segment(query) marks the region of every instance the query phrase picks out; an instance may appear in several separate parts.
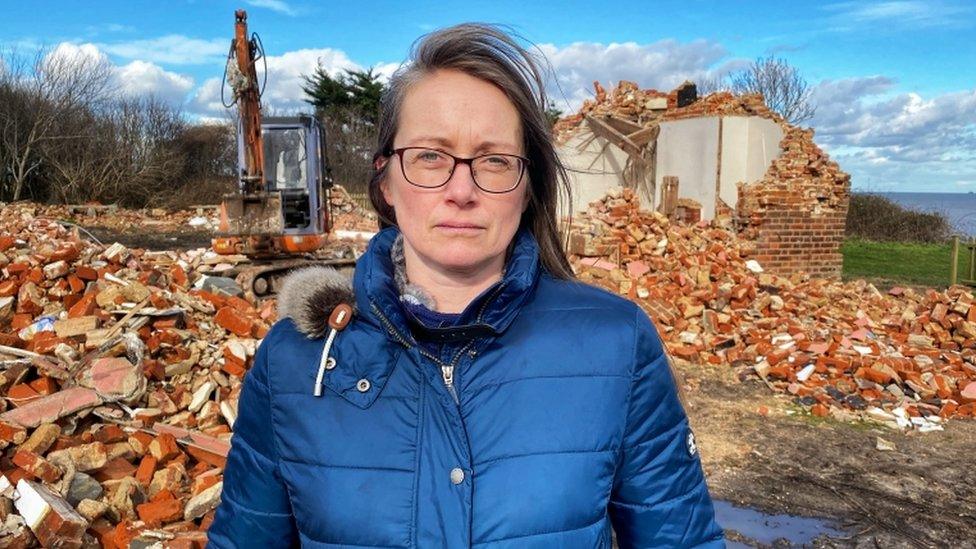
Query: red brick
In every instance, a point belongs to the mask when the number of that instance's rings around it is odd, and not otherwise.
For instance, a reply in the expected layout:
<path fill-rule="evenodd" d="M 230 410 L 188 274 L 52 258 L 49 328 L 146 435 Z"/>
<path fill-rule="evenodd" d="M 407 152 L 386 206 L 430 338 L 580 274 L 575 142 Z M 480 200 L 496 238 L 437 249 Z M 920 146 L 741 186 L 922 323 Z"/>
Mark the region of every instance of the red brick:
<path fill-rule="evenodd" d="M 147 526 L 154 527 L 181 519 L 183 512 L 183 507 L 180 501 L 176 499 L 172 493 L 167 490 L 163 490 L 154 497 L 149 502 L 138 505 L 136 509 L 140 519 L 146 522 Z"/>
<path fill-rule="evenodd" d="M 239 336 L 246 337 L 250 337 L 253 323 L 246 315 L 238 310 L 231 307 L 223 307 L 217 311 L 214 321 L 223 328 Z"/>
<path fill-rule="evenodd" d="M 174 436 L 168 433 L 161 433 L 149 445 L 149 451 L 160 463 L 164 463 L 175 457 L 181 453 L 179 446 Z"/>

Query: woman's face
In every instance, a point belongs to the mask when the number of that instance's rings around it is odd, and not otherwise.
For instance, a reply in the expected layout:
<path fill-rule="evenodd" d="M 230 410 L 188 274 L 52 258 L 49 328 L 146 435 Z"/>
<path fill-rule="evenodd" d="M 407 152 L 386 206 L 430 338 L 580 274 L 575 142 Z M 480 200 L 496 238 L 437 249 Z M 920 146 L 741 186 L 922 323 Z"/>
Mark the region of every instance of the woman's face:
<path fill-rule="evenodd" d="M 528 174 L 524 174 L 518 186 L 512 191 L 500 194 L 486 193 L 476 186 L 468 164 L 458 164 L 448 182 L 440 188 L 420 188 L 406 181 L 400 166 L 401 159 L 396 155 L 390 158 L 381 189 L 386 200 L 394 209 L 398 225 L 404 237 L 405 253 L 409 261 L 420 260 L 418 267 L 446 275 L 453 273 L 471 276 L 500 273 L 504 266 L 506 249 L 518 228 L 521 215 L 528 203 Z M 456 70 L 439 70 L 415 83 L 407 92 L 399 117 L 399 128 L 392 147 L 430 147 L 466 158 L 488 153 L 523 155 L 520 117 L 515 107 L 502 91 L 494 85 Z"/>

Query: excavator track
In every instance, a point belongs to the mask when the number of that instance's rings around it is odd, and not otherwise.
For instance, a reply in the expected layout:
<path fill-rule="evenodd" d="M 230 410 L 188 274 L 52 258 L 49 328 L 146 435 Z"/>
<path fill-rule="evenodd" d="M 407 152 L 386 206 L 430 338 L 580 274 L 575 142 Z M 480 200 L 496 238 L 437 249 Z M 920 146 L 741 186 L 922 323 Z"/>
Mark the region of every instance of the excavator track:
<path fill-rule="evenodd" d="M 355 260 L 350 258 L 330 259 L 297 258 L 293 259 L 282 259 L 263 261 L 256 260 L 256 262 L 237 266 L 230 274 L 236 274 L 235 279 L 243 291 L 247 300 L 255 301 L 269 297 L 278 293 L 285 276 L 293 270 L 311 266 L 324 266 L 334 268 L 351 278 L 355 268 Z"/>

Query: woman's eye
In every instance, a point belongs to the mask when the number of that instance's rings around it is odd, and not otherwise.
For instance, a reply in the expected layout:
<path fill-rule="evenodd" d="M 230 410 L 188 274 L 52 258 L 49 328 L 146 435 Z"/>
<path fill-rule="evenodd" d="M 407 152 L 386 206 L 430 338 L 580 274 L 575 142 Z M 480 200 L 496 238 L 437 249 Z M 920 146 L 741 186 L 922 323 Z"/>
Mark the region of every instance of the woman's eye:
<path fill-rule="evenodd" d="M 506 169 L 512 167 L 513 161 L 506 157 L 502 156 L 489 156 L 484 158 L 484 163 L 488 166 L 492 168 L 499 169 Z"/>
<path fill-rule="evenodd" d="M 439 161 L 443 159 L 443 155 L 440 154 L 434 151 L 426 151 L 420 153 L 417 158 L 421 161 L 428 162 L 435 162 Z"/>

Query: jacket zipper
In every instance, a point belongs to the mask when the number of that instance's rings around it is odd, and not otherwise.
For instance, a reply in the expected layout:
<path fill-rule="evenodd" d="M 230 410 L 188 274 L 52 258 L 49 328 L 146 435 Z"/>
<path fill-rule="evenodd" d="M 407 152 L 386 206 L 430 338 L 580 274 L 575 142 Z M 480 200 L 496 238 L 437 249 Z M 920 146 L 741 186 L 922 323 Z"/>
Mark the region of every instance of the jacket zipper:
<path fill-rule="evenodd" d="M 474 342 L 468 342 L 455 354 L 450 363 L 446 364 L 439 358 L 418 347 L 418 352 L 432 361 L 440 367 L 444 384 L 456 405 L 460 405 L 459 397 L 454 385 L 454 368 L 461 357 Z M 381 321 L 388 331 L 392 335 L 403 345 L 410 350 L 413 346 L 407 339 L 406 340 L 385 316 L 374 302 L 370 299 L 370 304 L 373 311 Z M 502 282 L 499 286 L 485 301 L 482 305 L 476 318 L 476 322 L 481 323 L 487 305 L 496 297 L 504 287 L 506 283 Z"/>
<path fill-rule="evenodd" d="M 452 360 L 450 364 L 446 364 L 439 358 L 429 353 L 422 348 L 418 347 L 418 352 L 423 356 L 431 360 L 440 367 L 444 383 L 456 404 L 459 404 L 459 398 L 453 385 L 453 369 L 461 353 L 458 353 Z M 370 304 L 373 311 L 381 321 L 390 334 L 394 336 L 397 341 L 408 349 L 415 347 L 404 337 L 400 333 L 385 316 L 375 304 L 371 300 Z M 466 350 L 467 344 L 462 350 Z"/>

